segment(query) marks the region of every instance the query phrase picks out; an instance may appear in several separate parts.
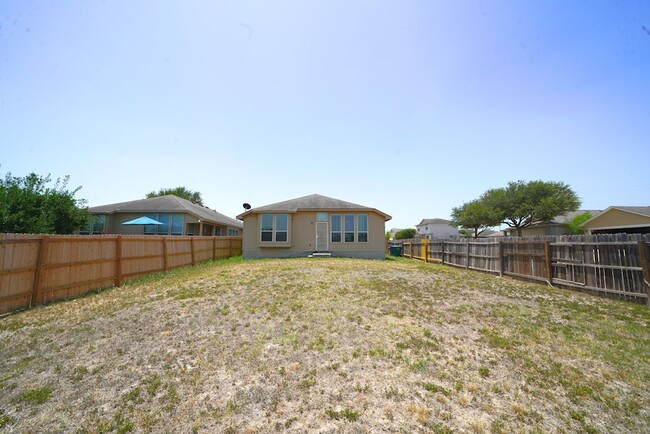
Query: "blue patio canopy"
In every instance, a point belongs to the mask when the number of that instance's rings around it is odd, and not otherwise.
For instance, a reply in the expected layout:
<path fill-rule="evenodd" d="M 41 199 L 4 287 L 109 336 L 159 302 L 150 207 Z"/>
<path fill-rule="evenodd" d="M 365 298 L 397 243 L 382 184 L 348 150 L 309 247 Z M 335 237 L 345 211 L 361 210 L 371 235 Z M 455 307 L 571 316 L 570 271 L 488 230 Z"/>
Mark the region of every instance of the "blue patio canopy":
<path fill-rule="evenodd" d="M 162 225 L 165 224 L 161 222 L 150 218 L 146 216 L 143 216 L 138 218 L 128 221 L 121 223 L 124 225 Z"/>

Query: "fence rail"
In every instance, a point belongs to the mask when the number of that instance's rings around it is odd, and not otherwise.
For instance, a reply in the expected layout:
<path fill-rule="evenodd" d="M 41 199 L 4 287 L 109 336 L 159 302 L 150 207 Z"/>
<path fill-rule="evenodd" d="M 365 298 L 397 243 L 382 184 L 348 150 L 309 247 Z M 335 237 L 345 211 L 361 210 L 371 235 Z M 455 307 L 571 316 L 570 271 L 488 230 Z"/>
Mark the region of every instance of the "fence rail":
<path fill-rule="evenodd" d="M 608 235 L 506 238 L 490 240 L 406 240 L 401 242 L 402 256 L 447 265 L 546 283 L 553 286 L 592 291 L 601 294 L 612 294 L 636 301 L 644 301 L 650 304 L 650 235 L 636 235 L 614 234 Z"/>
<path fill-rule="evenodd" d="M 241 255 L 242 251 L 242 237 L 125 236 L 119 235 L 64 236 L 52 235 L 0 234 L 0 315 L 9 312 L 60 299 L 76 297 L 95 289 L 121 285 L 124 281 L 143 275 L 207 261 Z"/>

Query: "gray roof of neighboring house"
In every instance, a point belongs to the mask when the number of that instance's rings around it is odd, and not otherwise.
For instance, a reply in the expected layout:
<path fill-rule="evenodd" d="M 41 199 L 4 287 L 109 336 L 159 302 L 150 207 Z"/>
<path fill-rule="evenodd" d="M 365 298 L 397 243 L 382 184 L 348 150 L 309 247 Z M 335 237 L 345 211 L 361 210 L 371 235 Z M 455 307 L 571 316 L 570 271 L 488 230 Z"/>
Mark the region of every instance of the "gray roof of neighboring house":
<path fill-rule="evenodd" d="M 479 234 L 479 238 L 484 238 L 501 237 L 505 236 L 503 232 L 504 231 L 497 231 L 488 229 Z"/>
<path fill-rule="evenodd" d="M 240 220 L 246 215 L 251 213 L 272 212 L 277 212 L 281 211 L 288 212 L 295 212 L 303 210 L 333 210 L 366 211 L 373 211 L 382 215 L 387 220 L 391 220 L 391 216 L 373 208 L 328 197 L 317 194 L 314 194 L 302 197 L 253 208 L 237 216 Z"/>
<path fill-rule="evenodd" d="M 438 218 L 435 218 L 431 219 L 424 219 L 417 225 L 415 226 L 420 226 L 432 224 L 441 224 L 448 225 L 453 224 L 453 222 L 449 220 Z"/>
<path fill-rule="evenodd" d="M 577 210 L 553 217 L 553 219 L 549 221 L 543 221 L 534 223 L 523 229 L 547 226 L 554 225 L 564 225 L 568 223 L 577 216 L 587 212 L 591 213 L 591 216 L 589 220 L 593 218 L 602 212 L 602 210 Z M 516 228 L 506 228 L 505 232 L 516 233 Z"/>
<path fill-rule="evenodd" d="M 577 216 L 586 212 L 590 212 L 592 216 L 591 219 L 603 211 L 600 210 L 577 210 L 553 217 L 553 219 L 549 221 L 542 221 L 531 224 L 528 228 L 552 225 L 563 225 L 568 223 Z M 507 228 L 506 231 L 514 232 L 517 230 L 514 228 Z"/>
<path fill-rule="evenodd" d="M 577 216 L 587 212 L 591 213 L 592 218 L 603 211 L 601 210 L 578 210 L 570 212 L 554 217 L 552 221 L 540 223 L 541 224 L 564 224 L 568 223 Z"/>
<path fill-rule="evenodd" d="M 89 208 L 89 211 L 94 214 L 130 213 L 148 213 L 157 212 L 180 213 L 188 213 L 197 217 L 210 223 L 215 223 L 236 228 L 243 228 L 242 223 L 235 219 L 226 216 L 214 210 L 195 204 L 188 200 L 172 195 L 163 196 L 118 203 L 98 206 Z"/>
<path fill-rule="evenodd" d="M 650 216 L 650 206 L 613 206 L 608 208 L 608 209 L 612 209 L 613 208 L 625 211 L 643 215 L 648 216 Z"/>

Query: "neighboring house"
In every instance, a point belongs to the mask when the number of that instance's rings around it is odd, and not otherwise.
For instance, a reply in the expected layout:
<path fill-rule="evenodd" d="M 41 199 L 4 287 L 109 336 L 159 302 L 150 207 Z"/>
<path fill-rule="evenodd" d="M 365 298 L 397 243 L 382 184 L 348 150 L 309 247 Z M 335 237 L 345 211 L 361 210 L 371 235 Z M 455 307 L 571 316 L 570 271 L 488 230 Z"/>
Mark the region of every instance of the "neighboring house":
<path fill-rule="evenodd" d="M 506 236 L 504 232 L 505 231 L 496 231 L 494 230 L 488 229 L 484 231 L 477 237 L 482 238 L 495 238 L 502 237 Z"/>
<path fill-rule="evenodd" d="M 587 233 L 591 234 L 614 233 L 629 233 L 627 234 L 638 233 L 645 234 L 650 233 L 650 206 L 612 206 L 596 215 L 582 224 Z"/>
<path fill-rule="evenodd" d="M 94 222 L 87 228 L 81 230 L 79 234 L 103 234 L 176 235 L 235 236 L 240 236 L 243 226 L 241 222 L 210 209 L 173 195 L 162 196 L 132 201 L 99 206 L 89 208 L 90 213 L 94 216 Z M 142 216 L 147 216 L 163 223 L 163 225 L 123 225 L 122 223 Z"/>
<path fill-rule="evenodd" d="M 567 224 L 577 216 L 587 212 L 591 213 L 592 218 L 601 212 L 601 210 L 578 210 L 559 215 L 548 221 L 534 223 L 528 227 L 522 228 L 522 236 L 534 236 L 557 235 L 564 235 L 569 234 Z M 504 230 L 508 236 L 517 236 L 517 232 L 516 228 L 508 228 Z"/>
<path fill-rule="evenodd" d="M 393 228 L 389 231 L 390 235 L 390 240 L 395 240 L 395 235 L 402 229 L 398 228 Z"/>
<path fill-rule="evenodd" d="M 243 222 L 244 229 L 243 242 L 243 258 L 296 257 L 305 257 L 314 253 L 321 253 L 326 255 L 376 259 L 383 259 L 385 255 L 385 222 L 391 219 L 390 216 L 376 209 L 316 194 L 249 209 L 236 217 Z"/>
<path fill-rule="evenodd" d="M 423 219 L 416 227 L 417 234 L 424 238 L 431 240 L 460 237 L 460 235 L 458 230 L 451 221 L 438 218 L 432 219 Z"/>

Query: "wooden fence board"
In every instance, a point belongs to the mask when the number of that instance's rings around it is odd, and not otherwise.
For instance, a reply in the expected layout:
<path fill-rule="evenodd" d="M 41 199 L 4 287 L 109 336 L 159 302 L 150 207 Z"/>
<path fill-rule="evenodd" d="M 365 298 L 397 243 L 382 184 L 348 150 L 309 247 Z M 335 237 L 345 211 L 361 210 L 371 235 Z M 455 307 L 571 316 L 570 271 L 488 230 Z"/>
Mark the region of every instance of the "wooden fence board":
<path fill-rule="evenodd" d="M 604 294 L 614 294 L 637 300 L 650 300 L 650 235 L 613 234 L 609 235 L 577 236 L 557 236 L 510 238 L 487 240 L 407 240 L 402 243 L 403 256 L 457 267 L 515 277 L 573 289 L 585 289 Z"/>
<path fill-rule="evenodd" d="M 92 290 L 121 284 L 128 279 L 156 272 L 188 265 L 209 260 L 242 255 L 242 237 L 187 237 L 137 236 L 116 235 L 64 236 L 25 234 L 0 234 L 0 315 L 5 313 L 56 300 L 80 296 Z"/>

